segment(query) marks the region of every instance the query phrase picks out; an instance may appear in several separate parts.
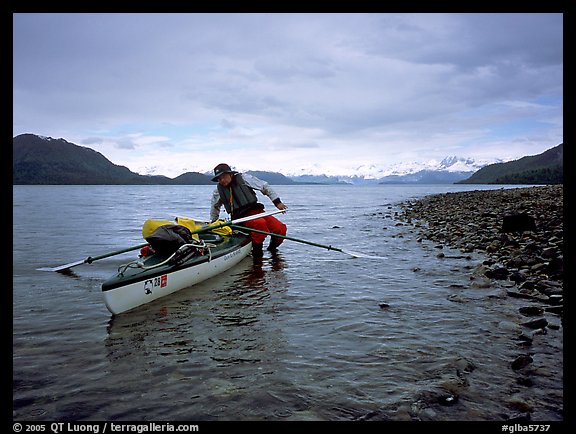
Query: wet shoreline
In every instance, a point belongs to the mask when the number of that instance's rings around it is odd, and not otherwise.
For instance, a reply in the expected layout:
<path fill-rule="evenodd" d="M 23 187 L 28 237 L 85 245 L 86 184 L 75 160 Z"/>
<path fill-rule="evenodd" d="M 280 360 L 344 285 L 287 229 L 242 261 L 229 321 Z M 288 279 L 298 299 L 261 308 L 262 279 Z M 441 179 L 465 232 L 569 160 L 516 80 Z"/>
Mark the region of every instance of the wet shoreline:
<path fill-rule="evenodd" d="M 437 194 L 401 204 L 401 212 L 396 216 L 404 225 L 413 226 L 418 242 L 430 241 L 437 250 L 436 258 L 440 261 L 450 258 L 470 259 L 473 252 L 485 258 L 480 264 L 468 267 L 471 288 L 505 288 L 504 302 L 509 296 L 522 304 L 518 309 L 520 319 L 515 343 L 519 350 L 518 356 L 510 361 L 509 367 L 518 375 L 517 383 L 528 390 L 538 386 L 538 369 L 533 369 L 533 362 L 543 351 L 542 340 L 560 339 L 560 342 L 548 342 L 544 344 L 558 348 L 558 370 L 556 374 L 558 381 L 562 381 L 562 339 L 557 335 L 563 331 L 563 263 L 564 251 L 563 228 L 563 185 L 472 191 Z M 507 416 L 511 419 L 521 421 L 529 421 L 534 409 L 527 398 L 518 400 L 518 408 Z M 558 413 L 563 414 L 562 408 L 557 408 Z"/>

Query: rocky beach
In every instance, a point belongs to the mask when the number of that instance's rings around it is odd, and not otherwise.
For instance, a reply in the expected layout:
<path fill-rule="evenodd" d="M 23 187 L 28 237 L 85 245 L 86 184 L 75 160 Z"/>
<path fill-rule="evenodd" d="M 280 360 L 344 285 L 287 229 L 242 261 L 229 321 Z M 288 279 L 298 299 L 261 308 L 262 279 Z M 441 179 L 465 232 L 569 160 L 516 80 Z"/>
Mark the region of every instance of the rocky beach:
<path fill-rule="evenodd" d="M 518 384 L 527 389 L 514 403 L 516 414 L 506 416 L 521 421 L 529 420 L 533 407 L 531 403 L 529 389 L 537 387 L 539 373 L 531 370 L 532 363 L 540 350 L 540 343 L 563 330 L 563 280 L 564 247 L 563 226 L 563 185 L 544 186 L 471 191 L 433 195 L 402 204 L 402 210 L 396 217 L 414 233 L 419 242 L 430 242 L 437 252 L 438 261 L 448 258 L 460 258 L 464 261 L 480 256 L 484 261 L 471 261 L 469 268 L 470 288 L 500 288 L 503 302 L 510 296 L 522 305 L 518 309 L 517 335 L 515 343 L 518 347 L 518 356 L 510 361 L 509 367 L 518 374 Z M 562 341 L 553 343 L 559 349 L 557 366 L 547 366 L 562 382 Z"/>
<path fill-rule="evenodd" d="M 445 246 L 457 249 L 464 255 L 473 251 L 486 254 L 486 260 L 472 271 L 472 285 L 479 287 L 492 285 L 491 279 L 508 282 L 510 296 L 537 301 L 548 306 L 545 310 L 562 315 L 563 309 L 563 185 L 492 190 L 482 190 L 434 195 L 412 202 L 405 203 L 400 218 L 418 229 L 420 240 L 427 239 L 438 243 L 436 247 L 440 250 Z M 440 252 L 437 257 L 442 258 L 444 253 Z"/>

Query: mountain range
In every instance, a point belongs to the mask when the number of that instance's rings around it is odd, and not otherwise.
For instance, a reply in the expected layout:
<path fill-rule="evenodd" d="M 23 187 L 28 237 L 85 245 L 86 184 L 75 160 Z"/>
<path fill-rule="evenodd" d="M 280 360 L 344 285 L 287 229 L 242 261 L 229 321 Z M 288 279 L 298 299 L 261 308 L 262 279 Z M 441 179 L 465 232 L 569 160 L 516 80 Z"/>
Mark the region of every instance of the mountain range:
<path fill-rule="evenodd" d="M 537 156 L 524 157 L 517 161 L 502 163 L 480 162 L 451 155 L 438 162 L 433 160 L 427 163 L 407 163 L 383 170 L 373 165 L 358 167 L 353 174 L 342 175 L 320 173 L 318 169 L 312 166 L 286 175 L 276 172 L 258 171 L 246 171 L 272 184 L 372 184 L 395 183 L 468 183 L 537 184 L 562 183 L 563 143 Z M 158 175 L 143 175 L 130 171 L 127 167 L 114 164 L 97 151 L 71 143 L 61 138 L 57 139 L 31 134 L 22 134 L 13 138 L 13 184 L 108 184 L 213 185 L 211 173 L 187 172 L 174 178 Z"/>
<path fill-rule="evenodd" d="M 303 169 L 299 172 L 304 174 L 293 173 L 287 175 L 292 179 L 299 182 L 326 183 L 365 184 L 400 183 L 424 183 L 428 184 L 447 183 L 452 183 L 469 177 L 489 162 L 478 162 L 474 160 L 453 156 L 449 156 L 440 161 L 434 160 L 424 163 L 403 163 L 384 169 L 372 165 L 357 167 L 354 175 L 331 175 L 325 174 L 313 175 L 314 170 Z"/>

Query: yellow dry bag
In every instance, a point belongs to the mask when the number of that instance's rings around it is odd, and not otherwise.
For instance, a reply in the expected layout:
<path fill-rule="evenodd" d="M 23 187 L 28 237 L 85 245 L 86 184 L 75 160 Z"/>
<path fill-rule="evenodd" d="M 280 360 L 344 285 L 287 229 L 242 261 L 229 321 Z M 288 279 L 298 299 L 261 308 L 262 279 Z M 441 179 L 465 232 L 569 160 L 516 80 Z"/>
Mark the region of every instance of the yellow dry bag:
<path fill-rule="evenodd" d="M 175 221 L 153 219 L 149 219 L 144 222 L 142 230 L 142 235 L 145 240 L 157 229 L 162 226 L 175 224 Z M 182 225 L 187 228 L 192 232 L 201 228 L 201 226 L 197 226 L 192 219 L 187 219 L 177 218 L 176 224 Z M 193 234 L 192 236 L 195 240 L 199 240 L 198 234 Z M 187 220 L 184 222 L 181 220 Z"/>

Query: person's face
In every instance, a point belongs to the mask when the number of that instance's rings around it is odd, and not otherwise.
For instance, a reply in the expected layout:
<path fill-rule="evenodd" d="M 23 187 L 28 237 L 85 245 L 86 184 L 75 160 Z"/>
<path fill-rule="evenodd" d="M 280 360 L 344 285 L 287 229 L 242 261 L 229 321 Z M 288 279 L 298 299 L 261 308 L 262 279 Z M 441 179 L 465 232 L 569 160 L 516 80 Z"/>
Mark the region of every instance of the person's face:
<path fill-rule="evenodd" d="M 232 174 L 230 173 L 224 173 L 218 177 L 218 183 L 224 187 L 228 187 L 232 180 Z"/>

